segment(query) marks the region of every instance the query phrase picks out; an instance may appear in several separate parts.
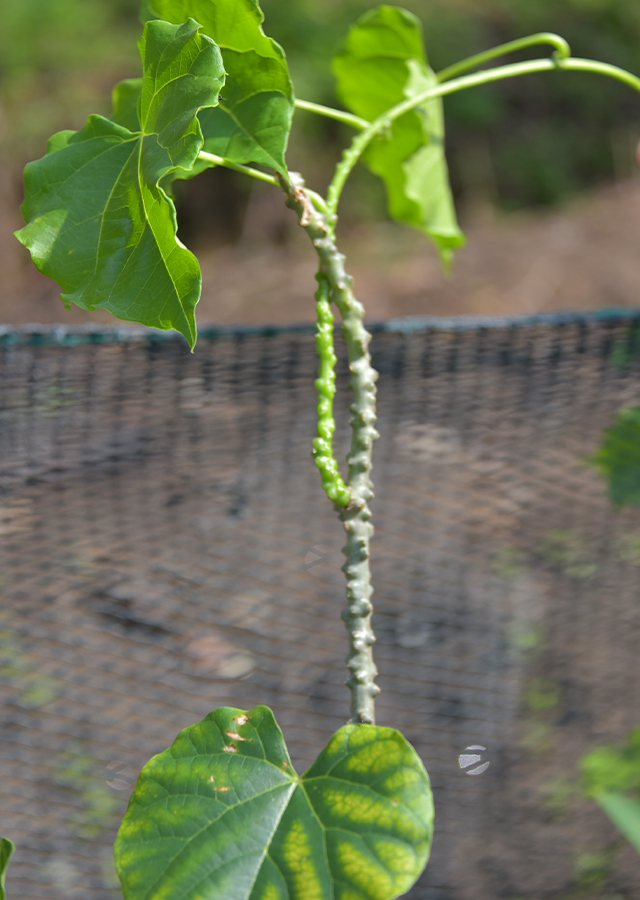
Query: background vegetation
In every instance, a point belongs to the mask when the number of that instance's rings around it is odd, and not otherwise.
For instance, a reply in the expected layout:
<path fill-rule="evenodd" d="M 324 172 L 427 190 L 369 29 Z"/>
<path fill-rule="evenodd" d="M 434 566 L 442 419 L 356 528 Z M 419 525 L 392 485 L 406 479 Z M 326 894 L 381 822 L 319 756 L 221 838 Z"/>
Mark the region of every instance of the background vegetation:
<path fill-rule="evenodd" d="M 446 98 L 448 152 L 455 195 L 462 204 L 487 201 L 504 209 L 553 204 L 602 181 L 631 175 L 633 149 L 640 133 L 636 97 L 608 80 L 576 74 L 560 73 L 513 80 Z M 43 154 L 46 137 L 55 129 L 81 127 L 89 111 L 107 112 L 109 91 L 117 78 L 138 74 L 134 37 L 139 36 L 138 0 L 23 0 L 4 5 L 0 45 L 0 154 L 5 167 L 9 161 L 17 186 L 23 162 Z M 634 0 L 402 0 L 423 22 L 432 66 L 437 69 L 481 49 L 538 30 L 555 30 L 568 39 L 575 55 L 599 58 L 640 73 L 640 4 Z M 307 99 L 333 103 L 333 78 L 325 61 L 337 50 L 350 23 L 373 3 L 369 0 L 264 0 L 267 31 L 286 47 L 298 95 Z M 183 229 L 201 228 L 201 219 L 217 207 L 234 210 L 233 221 L 209 226 L 232 241 L 241 226 L 248 186 L 232 173 L 216 171 L 184 187 L 180 201 Z M 291 163 L 309 169 L 308 154 L 317 156 L 320 183 L 343 142 L 340 125 L 301 112 L 291 151 Z M 366 214 L 385 215 L 381 190 L 372 176 L 362 171 L 347 194 L 346 219 Z"/>

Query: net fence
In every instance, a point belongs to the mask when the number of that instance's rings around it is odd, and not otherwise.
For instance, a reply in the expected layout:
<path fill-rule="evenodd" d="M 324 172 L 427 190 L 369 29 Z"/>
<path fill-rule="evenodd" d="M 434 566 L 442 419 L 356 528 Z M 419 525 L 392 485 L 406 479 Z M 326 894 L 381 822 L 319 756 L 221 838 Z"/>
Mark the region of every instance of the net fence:
<path fill-rule="evenodd" d="M 178 730 L 221 706 L 272 706 L 300 772 L 348 717 L 340 525 L 323 493 L 309 452 L 315 426 L 313 382 L 317 365 L 310 329 L 203 332 L 193 356 L 180 340 L 136 329 L 6 329 L 0 333 L 0 831 L 19 846 L 7 879 L 8 896 L 28 900 L 105 900 L 119 896 L 110 847 L 137 774 L 147 758 L 170 744 Z M 390 322 L 375 329 L 371 352 L 380 376 L 372 558 L 379 680 L 378 723 L 401 729 L 426 763 L 434 788 L 437 820 L 432 862 L 408 896 L 414 900 L 506 900 L 601 896 L 638 897 L 640 889 L 637 861 L 596 807 L 580 796 L 577 767 L 580 756 L 598 743 L 619 739 L 640 720 L 638 645 L 640 637 L 640 514 L 636 508 L 612 509 L 603 481 L 588 461 L 617 408 L 638 401 L 640 316 L 621 313 L 504 320 L 419 320 Z M 345 358 L 339 355 L 336 451 L 344 459 L 349 439 Z"/>

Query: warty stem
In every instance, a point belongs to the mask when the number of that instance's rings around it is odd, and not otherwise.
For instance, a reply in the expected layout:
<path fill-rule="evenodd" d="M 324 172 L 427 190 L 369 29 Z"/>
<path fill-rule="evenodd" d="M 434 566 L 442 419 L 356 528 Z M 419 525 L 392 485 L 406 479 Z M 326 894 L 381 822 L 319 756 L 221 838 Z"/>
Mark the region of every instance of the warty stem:
<path fill-rule="evenodd" d="M 371 623 L 373 590 L 369 562 L 369 546 L 373 531 L 369 501 L 374 497 L 371 476 L 373 442 L 379 437 L 375 428 L 376 414 L 376 382 L 378 374 L 372 366 L 368 347 L 371 336 L 364 326 L 364 309 L 352 292 L 352 278 L 344 270 L 344 256 L 338 251 L 333 234 L 332 222 L 316 208 L 307 195 L 301 175 L 290 172 L 288 180 L 278 176 L 288 205 L 297 213 L 301 226 L 305 228 L 317 252 L 320 265 L 319 275 L 325 278 L 332 298 L 341 313 L 342 333 L 347 346 L 350 378 L 348 383 L 355 399 L 350 407 L 352 435 L 351 447 L 347 457 L 348 473 L 346 484 L 351 496 L 349 503 L 338 511 L 346 533 L 344 573 L 347 581 L 347 607 L 342 614 L 349 637 L 349 653 L 346 664 L 351 672 L 347 684 L 351 692 L 351 722 L 373 724 L 375 720 L 375 698 L 380 691 L 374 680 L 377 674 L 372 649 L 375 638 Z"/>

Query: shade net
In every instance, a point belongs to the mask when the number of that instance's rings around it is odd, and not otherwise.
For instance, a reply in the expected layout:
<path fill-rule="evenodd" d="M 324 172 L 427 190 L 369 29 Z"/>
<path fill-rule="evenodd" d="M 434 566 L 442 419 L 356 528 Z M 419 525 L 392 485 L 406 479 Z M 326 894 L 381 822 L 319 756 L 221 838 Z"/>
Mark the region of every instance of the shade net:
<path fill-rule="evenodd" d="M 282 727 L 298 772 L 304 769 L 348 717 L 341 563 L 342 527 L 321 489 L 309 452 L 314 432 L 315 341 L 309 329 L 222 332 L 205 329 L 192 356 L 182 341 L 143 331 L 7 329 L 0 335 L 1 395 L 0 831 L 18 845 L 7 879 L 8 897 L 23 900 L 104 900 L 119 896 L 111 855 L 113 839 L 137 774 L 146 760 L 169 745 L 178 731 L 220 706 L 270 705 Z M 592 746 L 622 738 L 640 719 L 638 679 L 640 628 L 640 515 L 636 508 L 612 509 L 603 480 L 588 460 L 617 409 L 637 401 L 640 386 L 639 321 L 630 314 L 488 321 L 470 320 L 396 322 L 377 329 L 372 344 L 374 366 L 380 371 L 372 559 L 379 680 L 378 724 L 400 728 L 426 763 L 435 792 L 436 830 L 431 863 L 408 896 L 417 900 L 498 900 L 640 895 L 638 858 L 580 789 L 578 761 Z M 339 345 L 336 452 L 343 460 L 349 440 L 346 362 Z"/>

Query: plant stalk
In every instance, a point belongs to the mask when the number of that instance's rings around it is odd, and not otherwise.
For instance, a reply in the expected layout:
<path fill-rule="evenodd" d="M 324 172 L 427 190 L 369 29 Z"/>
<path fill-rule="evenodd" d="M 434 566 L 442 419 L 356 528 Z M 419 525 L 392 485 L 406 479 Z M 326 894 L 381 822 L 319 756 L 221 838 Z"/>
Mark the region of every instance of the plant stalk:
<path fill-rule="evenodd" d="M 372 366 L 368 347 L 371 336 L 364 326 L 364 309 L 352 292 L 352 278 L 344 270 L 344 255 L 338 251 L 333 234 L 335 223 L 329 221 L 326 214 L 318 210 L 307 195 L 302 177 L 296 173 L 289 173 L 289 179 L 279 178 L 288 205 L 297 213 L 301 226 L 305 228 L 317 252 L 320 265 L 320 277 L 326 279 L 331 295 L 341 314 L 343 336 L 347 346 L 350 377 L 348 384 L 354 395 L 354 403 L 350 406 L 352 435 L 351 447 L 347 457 L 348 473 L 346 484 L 351 496 L 348 505 L 338 510 L 346 533 L 346 543 L 343 550 L 346 560 L 342 569 L 346 577 L 347 608 L 342 613 L 349 637 L 349 652 L 347 663 L 350 673 L 347 684 L 351 692 L 351 722 L 369 724 L 375 723 L 375 698 L 380 691 L 374 681 L 377 671 L 373 659 L 374 634 L 371 621 L 373 609 L 371 598 L 373 592 L 369 561 L 369 543 L 374 531 L 369 506 L 374 491 L 371 476 L 373 443 L 378 436 L 375 426 L 376 414 L 376 382 L 378 374 Z"/>

